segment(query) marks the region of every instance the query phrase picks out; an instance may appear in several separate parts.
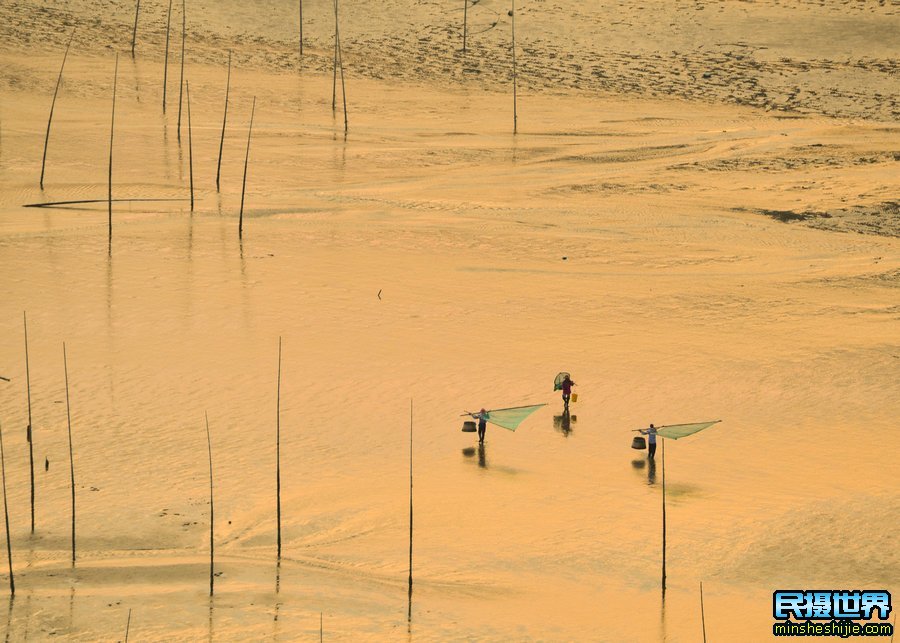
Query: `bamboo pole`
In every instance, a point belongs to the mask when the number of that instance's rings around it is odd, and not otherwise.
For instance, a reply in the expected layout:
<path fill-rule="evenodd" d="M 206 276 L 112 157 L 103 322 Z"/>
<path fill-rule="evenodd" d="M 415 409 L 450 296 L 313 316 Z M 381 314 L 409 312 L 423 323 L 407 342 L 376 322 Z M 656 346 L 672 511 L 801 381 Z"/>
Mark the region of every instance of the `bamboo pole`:
<path fill-rule="evenodd" d="M 303 0 L 299 0 L 299 54 L 302 59 L 303 53 Z"/>
<path fill-rule="evenodd" d="M 252 107 L 250 123 L 248 131 L 248 135 L 244 169 L 243 176 L 241 200 L 239 219 L 239 239 L 242 239 L 243 215 L 245 192 L 249 158 L 250 145 L 255 108 L 256 97 L 254 95 Z"/>
<path fill-rule="evenodd" d="M 27 324 L 27 319 L 26 312 L 23 310 L 23 318 L 25 349 L 27 402 L 28 412 L 27 439 L 29 446 L 30 476 L 31 526 L 31 532 L 34 533 L 35 529 L 35 488 L 34 467 L 33 444 L 33 431 L 32 410 L 30 384 L 30 369 L 28 345 Z"/>
<path fill-rule="evenodd" d="M 220 179 L 221 165 L 223 153 L 224 139 L 226 128 L 229 95 L 230 89 L 230 78 L 232 53 L 229 49 L 228 62 L 228 67 L 226 85 L 225 104 L 223 118 L 223 122 L 220 140 L 216 179 L 216 183 L 217 193 L 220 189 Z"/>
<path fill-rule="evenodd" d="M 190 209 L 192 213 L 194 210 L 194 188 L 193 173 L 192 150 L 192 136 L 191 113 L 191 109 L 189 87 L 189 81 L 185 81 L 186 85 L 187 112 L 188 124 L 189 163 L 190 200 Z"/>
<path fill-rule="evenodd" d="M 131 54 L 133 59 L 135 58 L 135 54 L 136 34 L 138 22 L 139 13 L 140 5 L 140 0 L 137 0 L 136 5 L 136 9 L 134 23 L 132 40 L 131 49 Z"/>
<path fill-rule="evenodd" d="M 214 499 L 213 476 L 213 464 L 211 450 L 211 442 L 208 419 L 208 413 L 205 413 L 206 425 L 206 431 L 208 447 L 209 469 L 210 495 L 210 570 L 209 574 L 210 588 L 210 598 L 214 593 Z"/>
<path fill-rule="evenodd" d="M 412 565 L 413 563 L 413 401 L 411 397 L 410 402 L 410 460 L 409 473 L 410 477 L 409 486 L 409 565 L 408 588 L 408 621 L 411 621 L 411 601 L 413 585 Z"/>
<path fill-rule="evenodd" d="M 703 585 L 701 580 L 700 583 L 700 598 L 701 616 L 702 630 L 703 638 L 703 642 L 706 643 L 707 640 L 705 624 L 705 615 L 703 597 Z"/>
<path fill-rule="evenodd" d="M 662 591 L 665 595 L 666 587 L 666 490 L 665 467 L 665 439 L 661 439 L 662 479 L 662 577 Z"/>
<path fill-rule="evenodd" d="M 64 359 L 64 366 L 66 393 L 66 403 L 69 451 L 70 461 L 71 501 L 71 534 L 72 556 L 72 564 L 74 568 L 76 557 L 76 499 L 74 465 L 71 423 L 70 402 L 67 363 L 66 345 L 64 341 L 63 345 Z"/>
<path fill-rule="evenodd" d="M 108 237 L 109 251 L 111 254 L 112 232 L 112 179 L 113 157 L 113 142 L 115 115 L 117 80 L 118 54 L 116 54 L 116 58 L 114 75 L 113 96 L 111 118 L 110 140 L 109 149 L 108 184 Z"/>
<path fill-rule="evenodd" d="M 71 205 L 101 203 L 107 203 L 109 199 L 102 199 L 71 200 L 63 201 L 37 203 L 25 204 L 20 207 L 26 208 L 45 208 L 62 207 Z M 186 201 L 190 199 L 176 198 L 124 198 L 122 199 L 112 199 L 112 201 L 117 203 L 128 202 L 157 202 Z"/>
<path fill-rule="evenodd" d="M 512 55 L 513 77 L 514 131 L 515 135 L 517 132 L 517 71 L 516 58 L 515 35 L 515 0 L 511 0 L 512 4 L 510 14 L 512 18 L 511 24 L 512 26 Z"/>
<path fill-rule="evenodd" d="M 346 137 L 348 130 L 348 118 L 344 72 L 342 57 L 342 49 L 340 43 L 339 27 L 336 27 L 337 31 L 338 57 L 340 72 L 344 118 L 344 132 Z M 337 14 L 338 0 L 335 0 L 336 18 L 336 24 L 337 26 Z"/>
<path fill-rule="evenodd" d="M 333 66 L 333 81 L 332 110 L 334 114 L 336 111 L 336 97 L 338 57 L 338 15 L 337 0 L 333 0 L 335 18 L 334 41 Z"/>
<path fill-rule="evenodd" d="M 276 416 L 276 496 L 277 508 L 276 512 L 277 516 L 277 558 L 280 564 L 282 550 L 281 493 L 280 441 L 280 400 L 281 378 L 282 344 L 282 338 L 279 336 L 278 364 L 277 387 Z"/>
<path fill-rule="evenodd" d="M 15 596 L 15 587 L 13 571 L 13 567 L 11 549 L 11 539 L 9 523 L 9 518 L 5 474 L 5 455 L 3 451 L 2 434 L 2 427 L 0 427 L 0 471 L 2 471 L 2 485 L 4 508 L 4 514 L 7 546 L 9 569 L 10 591 L 11 596 Z"/>
<path fill-rule="evenodd" d="M 168 8 L 165 45 L 164 68 L 163 88 L 162 101 L 163 114 L 167 113 L 166 112 L 167 77 L 170 32 L 171 20 L 172 4 L 173 0 L 169 0 Z"/>
<path fill-rule="evenodd" d="M 464 0 L 464 19 L 463 42 L 463 47 L 462 49 L 463 53 L 466 53 L 467 47 L 467 9 L 469 0 Z"/>
<path fill-rule="evenodd" d="M 65 65 L 70 47 L 75 34 L 75 29 L 74 27 L 71 34 L 65 50 L 63 60 L 60 69 L 51 104 L 45 137 L 42 161 L 41 174 L 39 184 L 42 191 L 44 184 L 45 166 L 51 126 L 55 105 Z"/>
<path fill-rule="evenodd" d="M 181 134 L 182 111 L 182 99 L 184 83 L 184 61 L 185 49 L 186 27 L 186 7 L 185 0 L 182 0 L 182 31 L 181 54 L 179 90 L 179 100 L 177 126 L 177 139 L 179 143 L 181 141 L 180 132 Z"/>
<path fill-rule="evenodd" d="M 124 643 L 128 643 L 129 632 L 130 628 L 130 624 L 132 612 L 132 608 L 129 608 L 127 620 L 126 624 L 126 628 L 124 640 Z"/>

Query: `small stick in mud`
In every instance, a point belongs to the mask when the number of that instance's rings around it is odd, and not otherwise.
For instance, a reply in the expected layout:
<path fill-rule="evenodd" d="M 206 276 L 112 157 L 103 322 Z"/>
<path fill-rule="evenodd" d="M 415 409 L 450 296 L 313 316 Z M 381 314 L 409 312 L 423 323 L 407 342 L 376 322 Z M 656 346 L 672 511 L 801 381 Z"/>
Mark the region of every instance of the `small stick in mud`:
<path fill-rule="evenodd" d="M 167 113 L 166 112 L 167 77 L 170 32 L 171 20 L 172 4 L 173 0 L 169 0 L 168 8 L 165 45 L 164 66 L 163 88 L 162 99 L 162 104 L 163 114 Z"/>
<path fill-rule="evenodd" d="M 214 593 L 214 498 L 213 475 L 213 463 L 211 451 L 211 442 L 208 419 L 208 413 L 205 413 L 206 425 L 206 431 L 208 447 L 209 469 L 210 495 L 210 570 L 209 574 L 210 588 L 210 598 Z"/>
<path fill-rule="evenodd" d="M 116 54 L 114 77 L 110 135 L 109 152 L 108 179 L 108 250 L 111 255 L 112 231 L 112 183 L 113 153 L 113 142 L 115 114 L 117 76 L 118 58 L 118 54 Z"/>
<path fill-rule="evenodd" d="M 131 47 L 131 54 L 133 59 L 135 58 L 135 54 L 136 34 L 137 29 L 140 6 L 140 0 L 137 0 L 136 5 L 136 9 L 133 29 L 133 33 Z"/>
<path fill-rule="evenodd" d="M 241 202 L 239 216 L 239 239 L 242 239 L 243 217 L 244 202 L 248 167 L 250 146 L 255 108 L 256 97 L 254 95 L 252 105 L 250 122 L 248 131 L 248 135 L 244 169 L 242 187 Z"/>
<path fill-rule="evenodd" d="M 189 171 L 190 193 L 190 211 L 194 212 L 194 188 L 193 173 L 192 150 L 192 137 L 191 114 L 190 96 L 189 87 L 189 82 L 186 81 L 187 116 L 188 120 Z"/>
<path fill-rule="evenodd" d="M 277 520 L 277 559 L 280 563 L 281 558 L 282 546 L 281 513 L 281 478 L 280 455 L 280 400 L 281 376 L 282 338 L 279 336 L 278 364 L 277 385 L 276 418 L 276 498 L 277 506 L 276 510 Z"/>
<path fill-rule="evenodd" d="M 72 434 L 71 423 L 70 400 L 68 378 L 66 345 L 64 341 L 63 345 L 64 359 L 64 367 L 66 394 L 66 403 L 69 453 L 70 460 L 71 500 L 71 527 L 72 565 L 74 567 L 76 560 L 76 498 Z"/>
<path fill-rule="evenodd" d="M 46 130 L 42 162 L 40 181 L 39 180 L 40 189 L 43 190 L 44 184 L 45 166 L 51 126 L 55 105 L 68 53 L 75 34 L 75 29 L 74 27 L 65 50 L 64 55 L 53 96 Z"/>
<path fill-rule="evenodd" d="M 35 527 L 35 491 L 34 468 L 33 443 L 33 431 L 32 412 L 30 382 L 30 371 L 27 328 L 27 316 L 25 311 L 23 311 L 23 318 L 25 349 L 26 373 L 27 406 L 28 410 L 28 423 L 26 432 L 29 445 L 30 475 L 31 525 L 31 532 L 34 533 Z"/>
<path fill-rule="evenodd" d="M 222 130 L 220 140 L 220 145 L 218 159 L 216 179 L 216 183 L 217 193 L 220 189 L 220 175 L 225 133 L 226 129 L 230 83 L 231 64 L 232 54 L 231 50 L 229 50 L 228 63 L 228 67 L 226 84 L 225 103 Z"/>
<path fill-rule="evenodd" d="M 184 63 L 185 49 L 186 27 L 186 13 L 185 0 L 182 0 L 182 31 L 181 54 L 179 90 L 179 98 L 177 126 L 177 139 L 180 144 L 181 140 L 182 104 L 184 81 Z"/>
<path fill-rule="evenodd" d="M 15 596 L 15 587 L 13 571 L 13 567 L 11 549 L 11 539 L 9 523 L 5 474 L 5 456 L 3 451 L 2 434 L 2 427 L 0 427 L 0 471 L 2 471 L 2 486 L 4 506 L 4 514 L 6 534 L 9 570 L 10 592 L 11 596 Z"/>
<path fill-rule="evenodd" d="M 132 608 L 129 608 L 127 620 L 126 624 L 126 628 L 124 640 L 124 643 L 127 643 L 128 641 L 130 626 L 131 616 L 132 612 Z"/>

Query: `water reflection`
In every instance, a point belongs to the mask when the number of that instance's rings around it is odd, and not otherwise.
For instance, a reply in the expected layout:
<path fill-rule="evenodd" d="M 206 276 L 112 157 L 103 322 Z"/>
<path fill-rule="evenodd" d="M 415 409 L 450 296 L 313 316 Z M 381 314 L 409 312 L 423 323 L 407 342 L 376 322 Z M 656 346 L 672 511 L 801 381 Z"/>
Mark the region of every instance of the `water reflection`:
<path fill-rule="evenodd" d="M 487 467 L 485 443 L 480 443 L 475 447 L 469 447 L 462 449 L 462 453 L 465 457 L 470 458 L 477 455 L 477 462 L 479 467 L 486 469 Z"/>
<path fill-rule="evenodd" d="M 647 468 L 647 481 L 649 485 L 654 485 L 656 482 L 656 463 L 655 459 L 648 458 L 646 459 L 635 459 L 630 462 L 636 472 L 640 472 Z"/>
<path fill-rule="evenodd" d="M 567 408 L 566 408 L 561 415 L 555 415 L 553 418 L 553 423 L 554 429 L 562 433 L 564 437 L 568 438 L 570 433 L 572 432 L 572 423 L 577 422 L 577 416 L 571 415 Z"/>
<path fill-rule="evenodd" d="M 11 629 L 12 623 L 12 617 L 14 602 L 14 595 L 10 595 L 9 599 L 8 608 L 6 627 L 6 632 L 5 641 L 8 643 L 10 640 Z"/>

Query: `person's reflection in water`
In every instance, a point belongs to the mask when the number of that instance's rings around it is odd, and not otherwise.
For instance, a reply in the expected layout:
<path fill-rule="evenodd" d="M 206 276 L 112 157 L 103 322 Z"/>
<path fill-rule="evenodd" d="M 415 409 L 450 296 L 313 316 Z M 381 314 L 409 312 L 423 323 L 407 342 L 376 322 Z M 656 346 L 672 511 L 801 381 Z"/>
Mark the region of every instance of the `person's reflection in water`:
<path fill-rule="evenodd" d="M 553 418 L 553 422 L 554 428 L 563 434 L 567 438 L 572 431 L 571 424 L 577 420 L 577 416 L 571 416 L 567 407 L 561 415 L 555 415 Z"/>
<path fill-rule="evenodd" d="M 485 469 L 487 468 L 486 453 L 485 447 L 483 443 L 479 443 L 476 447 L 467 447 L 461 450 L 463 455 L 468 458 L 475 456 L 477 453 L 478 459 L 478 466 Z"/>

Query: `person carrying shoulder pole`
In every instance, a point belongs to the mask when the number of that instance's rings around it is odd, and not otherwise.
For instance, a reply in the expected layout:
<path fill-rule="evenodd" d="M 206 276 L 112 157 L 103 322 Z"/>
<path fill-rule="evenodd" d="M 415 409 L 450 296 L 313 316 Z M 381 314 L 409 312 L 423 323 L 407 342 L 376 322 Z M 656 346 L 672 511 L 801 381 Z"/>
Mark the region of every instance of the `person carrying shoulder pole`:
<path fill-rule="evenodd" d="M 657 444 L 657 430 L 653 423 L 650 423 L 648 429 L 640 429 L 639 432 L 643 435 L 648 435 L 648 440 L 649 450 L 648 457 L 653 459 L 655 455 Z"/>

